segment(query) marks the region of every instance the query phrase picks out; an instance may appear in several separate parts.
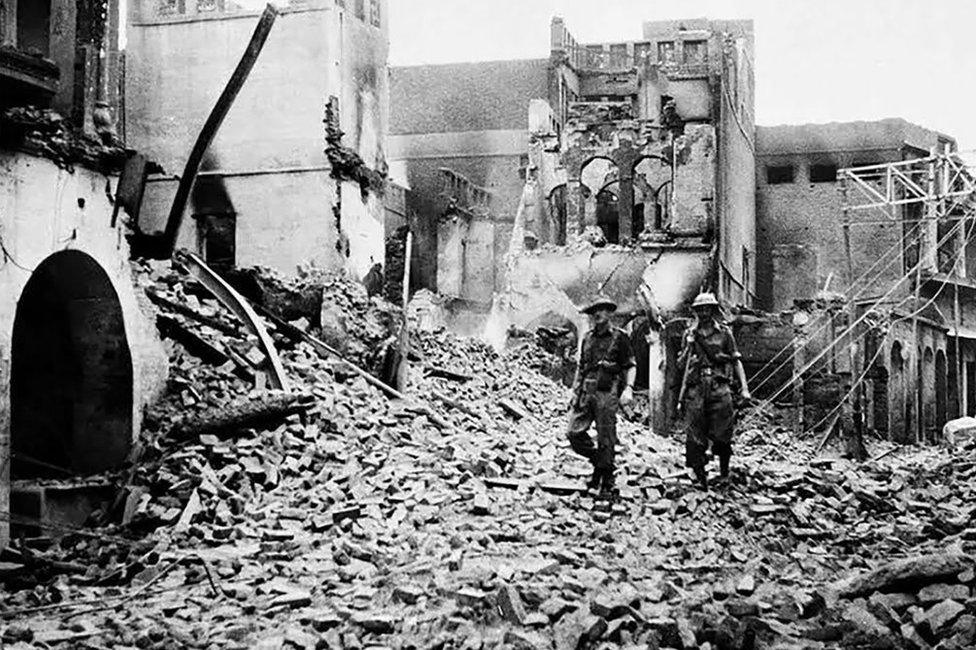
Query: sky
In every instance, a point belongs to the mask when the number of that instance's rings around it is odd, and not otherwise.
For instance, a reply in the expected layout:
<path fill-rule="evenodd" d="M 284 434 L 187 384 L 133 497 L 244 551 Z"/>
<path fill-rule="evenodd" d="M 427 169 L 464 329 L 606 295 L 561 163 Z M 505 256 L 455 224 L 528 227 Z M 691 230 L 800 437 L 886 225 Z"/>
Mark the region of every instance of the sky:
<path fill-rule="evenodd" d="M 976 2 L 965 0 L 691 0 L 503 0 L 390 0 L 390 66 L 548 57 L 550 17 L 559 15 L 579 43 L 641 40 L 642 21 L 701 17 L 754 19 L 755 32 L 756 118 L 759 125 L 862 120 L 899 117 L 954 136 L 963 150 L 976 149 L 976 58 L 971 45 L 976 25 Z"/>

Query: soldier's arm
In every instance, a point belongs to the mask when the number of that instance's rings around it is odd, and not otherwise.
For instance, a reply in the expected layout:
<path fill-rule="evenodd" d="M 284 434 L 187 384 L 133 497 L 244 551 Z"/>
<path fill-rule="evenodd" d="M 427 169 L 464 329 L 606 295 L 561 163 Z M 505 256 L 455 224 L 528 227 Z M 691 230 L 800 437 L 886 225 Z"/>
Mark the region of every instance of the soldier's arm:
<path fill-rule="evenodd" d="M 637 373 L 635 356 L 633 350 L 629 337 L 622 333 L 619 337 L 618 357 L 617 361 L 618 365 L 624 376 L 624 388 L 621 394 L 621 400 L 625 405 L 631 401 L 633 397 L 632 393 L 636 378 Z"/>

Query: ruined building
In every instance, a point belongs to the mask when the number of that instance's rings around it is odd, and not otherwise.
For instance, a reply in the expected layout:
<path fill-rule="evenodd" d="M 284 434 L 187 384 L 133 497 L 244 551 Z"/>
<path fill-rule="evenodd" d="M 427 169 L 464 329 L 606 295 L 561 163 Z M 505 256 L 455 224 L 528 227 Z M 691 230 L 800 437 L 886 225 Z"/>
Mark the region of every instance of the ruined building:
<path fill-rule="evenodd" d="M 262 264 L 292 273 L 301 264 L 347 269 L 360 279 L 383 260 L 386 170 L 388 17 L 385 0 L 294 0 L 284 4 L 259 58 L 204 159 L 178 243 L 219 266 Z M 140 229 L 150 232 L 162 230 L 185 162 L 194 140 L 244 49 L 259 13 L 230 0 L 130 0 L 126 63 L 125 140 L 161 165 L 166 173 L 150 177 L 140 216 Z"/>
<path fill-rule="evenodd" d="M 951 137 L 894 118 L 876 121 L 758 128 L 757 205 L 757 295 L 759 304 L 774 313 L 741 327 L 740 338 L 760 396 L 794 403 L 798 430 L 829 429 L 834 417 L 846 414 L 865 429 L 902 442 L 936 439 L 947 419 L 976 414 L 976 351 L 972 289 L 976 275 L 976 244 L 972 241 L 974 218 L 973 176 Z"/>
<path fill-rule="evenodd" d="M 152 322 L 140 307 L 146 298 L 133 287 L 123 220 L 117 217 L 111 197 L 124 159 L 113 123 L 119 104 L 118 2 L 114 0 L 29 2 L 5 0 L 0 4 L 0 245 L 0 547 L 4 546 L 11 494 L 15 512 L 37 514 L 49 497 L 55 509 L 60 498 L 71 500 L 71 487 L 45 496 L 38 479 L 99 471 L 124 461 L 140 428 L 143 408 L 161 389 L 166 377 L 166 359 Z"/>
<path fill-rule="evenodd" d="M 950 137 L 898 119 L 880 121 L 756 127 L 758 162 L 756 167 L 757 209 L 757 305 L 768 311 L 776 312 L 793 307 L 794 301 L 812 299 L 821 290 L 843 290 L 854 278 L 849 278 L 841 224 L 843 200 L 838 169 L 868 166 L 927 157 L 932 150 L 955 150 L 955 141 Z M 892 243 L 901 228 L 900 224 L 878 223 L 865 230 L 857 230 L 853 240 L 853 255 L 859 266 Z M 874 281 L 875 289 L 881 289 L 899 278 L 902 268 L 888 270 Z"/>
<path fill-rule="evenodd" d="M 754 297 L 755 225 L 752 24 L 748 21 L 685 20 L 644 23 L 641 41 L 580 45 L 557 17 L 551 25 L 551 54 L 549 60 L 393 69 L 394 116 L 391 143 L 394 158 L 405 160 L 409 183 L 417 196 L 420 248 L 428 256 L 415 259 L 428 286 L 459 300 L 451 306 L 460 329 L 482 329 L 491 339 L 499 339 L 510 326 L 529 329 L 543 322 L 562 322 L 581 329 L 578 306 L 602 291 L 618 301 L 623 315 L 646 313 L 637 293 L 642 285 L 650 297 L 651 322 L 634 323 L 634 339 L 649 362 L 639 382 L 652 387 L 652 396 L 663 392 L 664 325 L 701 289 L 710 287 L 731 303 L 750 304 Z"/>
<path fill-rule="evenodd" d="M 557 17 L 552 23 L 550 59 L 396 68 L 392 70 L 391 158 L 406 161 L 407 177 L 416 197 L 421 231 L 437 220 L 444 222 L 463 200 L 451 195 L 460 178 L 485 197 L 465 222 L 461 241 L 450 227 L 444 232 L 430 232 L 426 256 L 416 261 L 427 286 L 462 300 L 468 309 L 486 308 L 504 281 L 501 271 L 528 169 L 541 174 L 541 160 L 530 161 L 530 143 L 550 134 L 561 155 L 552 161 L 560 175 L 544 198 L 546 213 L 569 209 L 550 221 L 569 224 L 534 233 L 540 243 L 560 243 L 591 214 L 611 243 L 637 240 L 646 227 L 645 245 L 654 239 L 685 243 L 707 232 L 726 234 L 715 276 L 730 300 L 750 302 L 754 248 L 752 28 L 751 23 L 696 20 L 645 23 L 641 42 L 580 45 Z M 464 264 L 456 271 L 447 267 L 449 241 L 464 250 Z M 672 142 L 676 146 L 675 186 L 670 181 Z"/>

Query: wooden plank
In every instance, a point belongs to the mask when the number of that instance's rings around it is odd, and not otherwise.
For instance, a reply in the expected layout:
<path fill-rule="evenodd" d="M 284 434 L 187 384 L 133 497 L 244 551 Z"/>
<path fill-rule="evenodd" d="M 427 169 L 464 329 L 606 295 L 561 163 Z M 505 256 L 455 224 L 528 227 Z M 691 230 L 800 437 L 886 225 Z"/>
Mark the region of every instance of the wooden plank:
<path fill-rule="evenodd" d="M 270 379 L 272 387 L 287 392 L 291 390 L 283 367 L 272 340 L 257 315 L 244 298 L 211 269 L 194 253 L 180 254 L 178 261 L 186 267 L 191 274 L 227 308 L 238 317 L 251 333 L 257 337 L 270 367 Z"/>
<path fill-rule="evenodd" d="M 398 348 L 399 356 L 399 364 L 397 370 L 397 388 L 401 391 L 406 391 L 409 380 L 409 328 L 408 309 L 411 267 L 412 247 L 412 233 L 408 231 L 405 246 L 404 271 L 402 285 L 402 301 L 403 317 L 400 331 Z"/>

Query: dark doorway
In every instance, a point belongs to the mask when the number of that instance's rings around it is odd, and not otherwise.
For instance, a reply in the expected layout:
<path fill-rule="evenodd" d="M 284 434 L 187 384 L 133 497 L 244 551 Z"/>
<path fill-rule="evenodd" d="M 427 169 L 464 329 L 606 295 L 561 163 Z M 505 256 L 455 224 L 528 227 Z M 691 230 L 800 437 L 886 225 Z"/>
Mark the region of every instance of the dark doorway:
<path fill-rule="evenodd" d="M 618 201 L 616 193 L 610 190 L 603 190 L 597 194 L 596 216 L 597 224 L 603 232 L 608 243 L 614 244 L 619 242 L 619 224 Z"/>
<path fill-rule="evenodd" d="M 217 270 L 232 270 L 236 264 L 236 216 L 233 212 L 228 214 L 194 214 L 198 227 L 198 249 L 202 254 L 207 264 Z"/>
<path fill-rule="evenodd" d="M 62 251 L 47 258 L 33 272 L 18 301 L 13 330 L 11 378 L 11 472 L 13 479 L 96 472 L 122 463 L 130 450 L 132 431 L 132 366 L 119 299 L 106 273 L 90 256 L 77 251 Z"/>
<path fill-rule="evenodd" d="M 918 410 L 921 421 L 921 434 L 923 438 L 929 440 L 933 439 L 936 423 L 936 376 L 934 354 L 930 347 L 926 347 L 922 353 L 921 380 L 921 403 Z"/>
<path fill-rule="evenodd" d="M 940 350 L 936 353 L 935 360 L 935 397 L 936 401 L 935 410 L 935 414 L 934 433 L 937 435 L 947 420 L 947 414 L 948 382 L 946 356 L 944 352 Z"/>
<path fill-rule="evenodd" d="M 968 361 L 965 364 L 966 390 L 966 415 L 971 416 L 976 415 L 976 362 Z"/>
<path fill-rule="evenodd" d="M 949 420 L 957 418 L 961 415 L 961 410 L 959 385 L 959 372 L 956 340 L 950 338 L 947 354 L 947 388 L 946 392 L 947 406 L 947 412 L 946 416 Z"/>
<path fill-rule="evenodd" d="M 889 390 L 890 402 L 888 427 L 891 438 L 898 441 L 905 441 L 908 437 L 909 426 L 908 421 L 909 417 L 907 400 L 905 398 L 905 386 L 903 349 L 900 342 L 894 341 L 891 346 L 889 371 L 890 375 Z"/>

